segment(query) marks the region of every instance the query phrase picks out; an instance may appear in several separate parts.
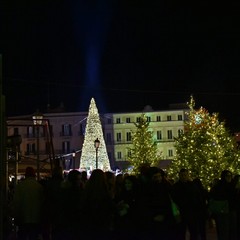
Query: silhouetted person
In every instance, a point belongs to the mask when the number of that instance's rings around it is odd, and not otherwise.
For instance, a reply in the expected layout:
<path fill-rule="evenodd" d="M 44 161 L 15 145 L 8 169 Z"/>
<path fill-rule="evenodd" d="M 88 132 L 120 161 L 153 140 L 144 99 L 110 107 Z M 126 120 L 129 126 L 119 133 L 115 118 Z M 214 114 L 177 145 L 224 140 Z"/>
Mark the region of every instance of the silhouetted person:
<path fill-rule="evenodd" d="M 175 234 L 176 230 L 176 223 L 173 214 L 172 210 L 171 205 L 170 191 L 171 185 L 164 180 L 164 175 L 162 169 L 155 167 L 150 167 L 146 173 L 145 186 L 142 184 L 141 188 L 139 209 L 141 221 L 139 228 L 139 230 L 141 233 L 140 239 L 161 239 L 165 240 L 174 239 Z"/>
<path fill-rule="evenodd" d="M 98 239 L 102 238 L 107 239 L 105 238 L 111 239 L 113 219 L 115 208 L 115 206 L 107 185 L 105 173 L 99 169 L 94 169 L 91 175 L 86 184 L 84 191 L 83 202 L 82 204 L 83 214 L 82 218 L 84 219 L 83 225 L 84 231 L 83 233 L 86 238 L 91 239 Z"/>
<path fill-rule="evenodd" d="M 200 195 L 200 203 L 198 211 L 199 213 L 199 227 L 201 240 L 205 240 L 207 239 L 206 234 L 206 226 L 208 218 L 209 218 L 208 209 L 209 193 L 207 189 L 205 189 L 200 179 L 199 178 L 195 178 L 193 181 L 193 182 L 197 187 L 199 189 Z"/>
<path fill-rule="evenodd" d="M 112 198 L 113 199 L 115 195 L 115 175 L 114 173 L 110 171 L 106 171 L 105 173 L 107 185 L 108 186 L 108 190 Z"/>
<path fill-rule="evenodd" d="M 82 181 L 83 187 L 84 188 L 86 184 L 86 183 L 88 180 L 87 171 L 82 171 L 81 174 Z"/>
<path fill-rule="evenodd" d="M 215 220 L 218 238 L 220 240 L 230 240 L 235 239 L 236 233 L 236 210 L 234 207 L 236 192 L 235 188 L 232 183 L 232 175 L 231 171 L 227 170 L 223 170 L 221 173 L 221 178 L 210 190 L 210 199 L 217 200 L 215 201 L 223 202 L 226 207 L 220 211 L 215 212 L 213 213 L 213 217 Z"/>
<path fill-rule="evenodd" d="M 44 189 L 42 185 L 36 180 L 35 172 L 32 167 L 27 167 L 25 173 L 25 179 L 20 182 L 16 187 L 13 199 L 13 206 L 14 216 L 16 220 L 16 224 L 19 228 L 18 235 L 18 240 L 37 240 L 41 232 L 42 217 L 43 212 L 44 194 Z"/>
<path fill-rule="evenodd" d="M 62 204 L 61 200 L 63 195 L 63 182 L 64 180 L 63 175 L 63 171 L 62 167 L 58 167 L 53 169 L 52 178 L 50 178 L 47 182 L 45 186 L 46 199 L 45 204 L 45 216 L 46 214 L 45 220 L 49 225 L 49 229 L 51 237 L 54 240 L 56 239 L 56 236 L 61 228 L 62 228 L 61 219 L 61 214 Z"/>
<path fill-rule="evenodd" d="M 138 205 L 139 203 L 139 193 L 140 195 L 139 183 L 137 177 L 132 175 L 129 175 L 125 177 L 124 176 L 121 192 L 119 192 L 115 196 L 114 202 L 115 201 L 117 205 L 117 209 L 115 217 L 115 236 L 119 239 L 131 238 L 132 239 L 138 239 L 138 233 L 139 235 L 138 226 L 138 219 L 139 221 L 138 214 L 140 209 Z"/>
<path fill-rule="evenodd" d="M 201 206 L 201 195 L 199 190 L 197 186 L 190 179 L 189 173 L 187 169 L 181 169 L 179 173 L 179 179 L 173 186 L 172 196 L 174 201 L 176 202 L 179 207 L 181 214 L 182 220 L 179 225 L 179 229 L 178 240 L 185 240 L 186 236 L 187 228 L 189 232 L 191 240 L 199 240 L 201 235 L 200 234 L 200 221 L 199 210 Z"/>
<path fill-rule="evenodd" d="M 62 212 L 62 231 L 60 231 L 61 235 L 59 233 L 58 236 L 59 236 L 57 240 L 61 239 L 62 240 L 66 239 L 71 240 L 75 240 L 79 239 L 80 236 L 83 230 L 84 230 L 82 222 L 83 220 L 82 206 L 83 192 L 83 185 L 81 181 L 81 173 L 77 170 L 71 170 L 68 174 L 67 179 L 64 185 L 63 186 L 63 192 L 61 200 L 61 207 L 60 211 Z"/>
<path fill-rule="evenodd" d="M 114 193 L 115 197 L 113 197 L 118 199 L 118 196 L 121 195 L 122 191 L 124 187 L 124 183 L 123 185 L 124 180 L 124 176 L 121 172 L 121 174 L 118 174 L 115 179 L 115 195 Z"/>

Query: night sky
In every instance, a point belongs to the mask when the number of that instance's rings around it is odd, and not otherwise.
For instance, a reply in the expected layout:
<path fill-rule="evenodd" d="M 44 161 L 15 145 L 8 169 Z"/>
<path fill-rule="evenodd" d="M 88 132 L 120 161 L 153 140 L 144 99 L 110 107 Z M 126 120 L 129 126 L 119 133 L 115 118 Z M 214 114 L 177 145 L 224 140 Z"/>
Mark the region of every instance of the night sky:
<path fill-rule="evenodd" d="M 142 111 L 145 105 L 151 105 L 154 110 L 164 110 L 172 103 L 180 103 L 187 102 L 192 94 L 195 99 L 197 107 L 203 106 L 210 112 L 219 112 L 220 118 L 233 128 L 240 127 L 240 113 L 239 109 L 240 95 L 240 49 L 239 2 L 229 1 L 223 3 L 212 1 L 154 1 L 105 0 L 85 1 L 55 1 L 43 0 L 25 1 L 7 1 L 3 6 L 2 11 L 0 50 L 3 56 L 3 92 L 6 97 L 6 115 L 31 114 L 38 108 L 44 113 L 48 103 L 53 109 L 63 102 L 67 111 L 87 111 L 91 97 L 95 98 L 99 112 L 117 112 Z"/>

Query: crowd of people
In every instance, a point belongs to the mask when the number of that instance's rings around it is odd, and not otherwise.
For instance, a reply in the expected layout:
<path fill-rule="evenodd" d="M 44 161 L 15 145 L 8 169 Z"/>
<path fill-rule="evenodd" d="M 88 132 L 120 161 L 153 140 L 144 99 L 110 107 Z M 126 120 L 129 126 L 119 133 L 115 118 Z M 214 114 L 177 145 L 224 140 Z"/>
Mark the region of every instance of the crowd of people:
<path fill-rule="evenodd" d="M 157 239 L 166 240 L 186 240 L 187 232 L 192 240 L 207 240 L 206 226 L 214 220 L 219 240 L 231 240 L 240 239 L 240 175 L 233 176 L 229 170 L 223 170 L 219 180 L 213 183 L 210 191 L 204 188 L 199 178 L 191 179 L 188 169 L 180 169 L 177 182 L 172 181 L 167 177 L 167 173 L 158 167 L 148 167 L 144 166 L 139 175 L 121 174 L 116 175 L 112 172 L 104 172 L 100 169 L 93 170 L 89 178 L 85 171 L 71 170 L 65 178 L 60 167 L 54 170 L 51 178 L 37 181 L 33 168 L 27 166 L 24 179 L 17 184 L 13 191 L 12 198 L 9 204 L 9 214 L 14 221 L 15 230 L 5 237 L 21 240 L 53 240 L 104 239 L 115 240 L 126 239 L 153 240 Z"/>

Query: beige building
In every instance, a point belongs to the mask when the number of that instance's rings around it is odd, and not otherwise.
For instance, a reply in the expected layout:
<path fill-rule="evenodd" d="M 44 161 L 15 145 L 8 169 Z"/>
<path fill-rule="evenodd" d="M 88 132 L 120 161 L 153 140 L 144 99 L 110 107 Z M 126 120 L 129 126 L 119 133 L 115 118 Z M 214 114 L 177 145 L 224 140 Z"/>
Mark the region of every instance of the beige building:
<path fill-rule="evenodd" d="M 26 165 L 32 165 L 40 170 L 41 174 L 45 172 L 49 172 L 56 164 L 60 164 L 64 169 L 68 170 L 74 167 L 79 169 L 82 145 L 83 143 L 88 112 L 60 112 L 58 113 L 44 113 L 39 125 L 34 124 L 31 116 L 20 116 L 8 118 L 7 123 L 7 134 L 10 140 L 14 136 L 21 136 L 21 143 L 19 146 L 19 155 L 15 156 L 14 147 L 8 148 L 8 153 L 9 171 L 21 173 L 24 171 Z M 100 114 L 105 142 L 110 162 L 112 169 L 119 168 L 127 168 L 128 148 L 132 145 L 131 133 L 136 128 L 134 123 L 139 121 L 140 115 L 144 112 L 150 124 L 149 125 L 150 129 L 153 133 L 154 139 L 157 142 L 159 151 L 166 162 L 172 159 L 175 155 L 174 140 L 184 129 L 184 122 L 186 118 L 185 112 L 188 111 L 181 104 L 181 108 L 174 106 L 168 110 L 160 111 L 154 111 L 150 106 L 146 106 L 142 112 L 110 113 Z"/>
<path fill-rule="evenodd" d="M 174 109 L 163 111 L 154 111 L 150 106 L 146 106 L 142 112 L 121 113 L 117 113 L 105 115 L 106 120 L 104 126 L 105 132 L 104 130 L 106 144 L 107 144 L 110 156 L 116 166 L 125 166 L 127 162 L 128 155 L 130 154 L 128 148 L 132 148 L 131 132 L 135 130 L 136 128 L 134 123 L 138 122 L 142 113 L 146 113 L 145 114 L 149 123 L 149 128 L 153 133 L 154 139 L 158 145 L 158 149 L 162 156 L 163 160 L 167 160 L 166 164 L 174 157 L 175 153 L 174 142 L 174 138 L 184 131 L 184 122 L 186 119 L 186 114 L 185 116 L 186 109 Z M 163 168 L 166 165 L 162 165 Z M 108 120 L 111 119 L 112 121 Z"/>

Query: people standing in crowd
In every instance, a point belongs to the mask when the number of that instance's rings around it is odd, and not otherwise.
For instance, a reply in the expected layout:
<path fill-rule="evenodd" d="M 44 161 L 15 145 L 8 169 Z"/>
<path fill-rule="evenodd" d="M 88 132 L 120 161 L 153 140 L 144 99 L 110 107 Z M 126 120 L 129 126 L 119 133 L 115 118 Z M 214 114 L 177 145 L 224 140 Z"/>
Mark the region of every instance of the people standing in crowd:
<path fill-rule="evenodd" d="M 61 199 L 59 199 L 61 205 L 61 209 L 60 209 L 62 216 L 59 216 L 61 225 L 59 226 L 58 233 L 56 240 L 66 240 L 64 239 L 73 240 L 78 240 L 80 237 L 83 230 L 84 230 L 82 222 L 83 221 L 82 214 L 82 205 L 84 188 L 81 179 L 81 172 L 74 169 L 69 172 L 66 180 L 63 185 L 62 194 Z"/>
<path fill-rule="evenodd" d="M 139 202 L 139 192 L 140 194 L 139 183 L 137 177 L 134 175 L 129 175 L 125 177 L 124 177 L 121 191 L 117 192 L 119 193 L 115 195 L 114 201 L 116 202 L 117 208 L 114 224 L 114 232 L 117 240 L 118 239 L 127 239 L 125 238 L 134 239 L 138 239 L 138 227 L 139 215 L 140 207 L 138 206 Z"/>
<path fill-rule="evenodd" d="M 115 194 L 114 198 L 118 199 L 118 196 L 121 196 L 122 192 L 124 188 L 124 175 L 122 173 L 118 174 L 115 178 L 115 192 L 114 196 Z"/>
<path fill-rule="evenodd" d="M 36 180 L 35 172 L 32 167 L 27 167 L 25 171 L 25 179 L 20 182 L 16 186 L 15 192 L 13 198 L 13 211 L 16 224 L 19 228 L 18 233 L 18 240 L 37 240 L 42 235 L 42 231 L 41 226 L 42 228 L 43 210 L 45 197 L 44 190 L 43 186 Z"/>
<path fill-rule="evenodd" d="M 61 213 L 62 204 L 61 199 L 63 194 L 62 189 L 63 191 L 63 181 L 64 183 L 63 171 L 62 167 L 57 167 L 53 169 L 52 176 L 46 183 L 45 186 L 46 201 L 45 202 L 45 221 L 48 225 L 49 230 L 49 234 L 48 234 L 52 240 L 55 240 L 57 235 L 59 231 L 62 227 L 61 220 L 62 220 L 61 216 L 62 212 Z"/>
<path fill-rule="evenodd" d="M 206 226 L 209 219 L 208 207 L 209 197 L 209 193 L 207 189 L 205 189 L 200 178 L 196 178 L 192 180 L 194 181 L 193 182 L 199 190 L 200 192 L 200 203 L 198 211 L 199 213 L 199 227 L 201 240 L 205 240 L 207 239 L 206 232 Z"/>
<path fill-rule="evenodd" d="M 84 230 L 85 231 L 81 233 L 83 238 L 86 237 L 88 239 L 98 239 L 102 238 L 107 239 L 112 239 L 113 229 L 113 224 L 114 214 L 116 210 L 114 202 L 108 188 L 106 177 L 105 173 L 100 169 L 94 169 L 92 172 L 90 177 L 87 182 L 85 186 L 83 197 L 82 205 L 82 217 L 84 220 L 82 224 Z"/>
<path fill-rule="evenodd" d="M 139 213 L 140 215 L 139 220 L 141 220 L 138 227 L 141 235 L 139 239 L 158 239 L 160 238 L 164 240 L 175 239 L 176 228 L 176 224 L 173 214 L 171 206 L 171 185 L 164 180 L 164 173 L 161 168 L 155 167 L 149 167 L 146 173 L 144 182 L 141 186 L 141 193 L 139 203 Z"/>
<path fill-rule="evenodd" d="M 201 217 L 198 210 L 202 207 L 201 199 L 201 195 L 199 190 L 197 186 L 193 182 L 190 178 L 189 171 L 184 168 L 179 171 L 179 180 L 173 185 L 173 189 L 172 194 L 173 199 L 179 207 L 182 219 L 181 223 L 179 224 L 179 228 L 178 237 L 175 239 L 181 240 L 185 240 L 187 231 L 188 229 L 190 236 L 190 240 L 197 240 L 201 239 L 200 229 L 200 225 L 199 221 Z"/>
<path fill-rule="evenodd" d="M 114 199 L 115 191 L 115 175 L 114 173 L 110 171 L 105 171 L 107 172 L 104 172 L 106 177 L 107 187 L 108 185 L 108 190 L 111 195 L 112 199 Z"/>
<path fill-rule="evenodd" d="M 232 172 L 228 170 L 223 170 L 221 173 L 221 178 L 210 190 L 210 202 L 211 206 L 210 211 L 213 211 L 214 204 L 216 206 L 214 212 L 212 212 L 212 217 L 214 218 L 216 225 L 217 235 L 219 240 L 231 240 L 236 239 L 236 211 L 235 207 L 236 191 L 234 186 L 232 183 Z"/>
<path fill-rule="evenodd" d="M 82 171 L 81 174 L 82 181 L 83 187 L 84 188 L 88 179 L 87 171 Z"/>

